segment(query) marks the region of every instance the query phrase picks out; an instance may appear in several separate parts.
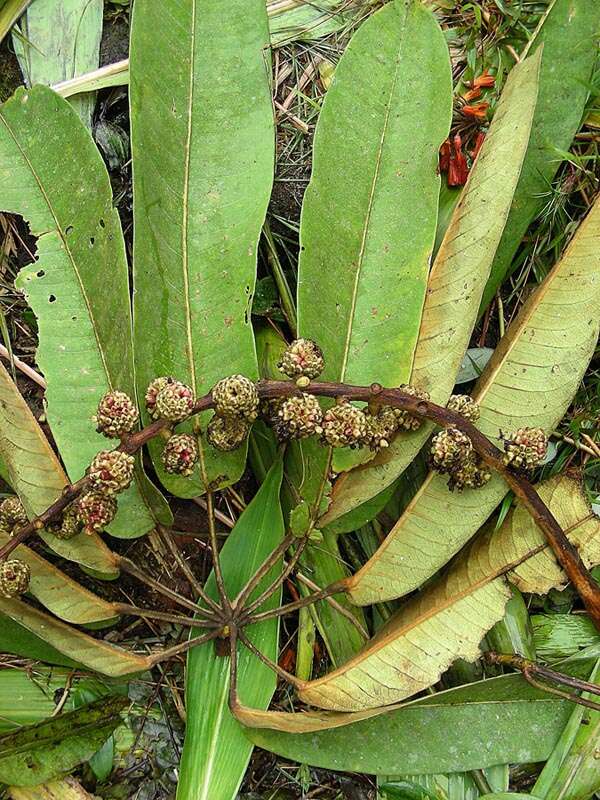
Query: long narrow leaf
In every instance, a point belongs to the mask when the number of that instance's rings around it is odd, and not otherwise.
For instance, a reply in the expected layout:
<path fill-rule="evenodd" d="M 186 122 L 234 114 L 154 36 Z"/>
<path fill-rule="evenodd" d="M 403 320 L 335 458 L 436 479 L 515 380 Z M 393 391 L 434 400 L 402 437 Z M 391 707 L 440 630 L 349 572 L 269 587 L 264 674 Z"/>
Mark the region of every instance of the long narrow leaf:
<path fill-rule="evenodd" d="M 100 397 L 110 389 L 120 389 L 134 396 L 128 276 L 123 237 L 118 214 L 113 205 L 108 173 L 91 138 L 69 103 L 44 86 L 37 86 L 28 91 L 21 89 L 0 108 L 0 209 L 21 215 L 30 223 L 32 233 L 38 237 L 36 261 L 22 270 L 16 284 L 23 290 L 38 319 L 39 334 L 38 362 L 47 380 L 47 416 L 62 457 L 72 480 L 80 478 L 96 453 L 107 446 L 106 439 L 94 431 L 93 417 Z M 119 498 L 120 512 L 108 530 L 118 536 L 142 535 L 155 525 L 154 516 L 140 492 L 148 493 L 154 505 L 161 502 L 140 469 L 136 483 Z M 167 521 L 165 508 L 160 515 Z"/>
<path fill-rule="evenodd" d="M 230 658 L 216 653 L 213 643 L 191 650 L 188 659 L 186 689 L 187 726 L 177 796 L 178 800 L 233 800 L 243 777 L 253 747 L 228 709 L 229 675 Z M 230 597 L 235 597 L 255 570 L 280 542 L 284 533 L 283 517 L 279 501 L 279 494 L 282 477 L 282 465 L 280 460 L 273 466 L 258 492 L 236 524 L 221 552 L 221 561 L 226 588 Z M 254 707 L 267 708 L 274 691 L 276 683 L 275 675 L 251 653 L 239 645 L 238 676 L 240 701 Z M 248 629 L 248 634 L 256 647 L 273 660 L 277 659 L 279 626 L 275 618 Z M 277 592 L 264 603 L 264 609 L 277 607 L 281 592 Z M 266 588 L 281 568 L 280 562 L 262 582 L 262 589 Z M 216 587 L 213 574 L 207 584 L 207 590 L 216 599 Z"/>
<path fill-rule="evenodd" d="M 380 774 L 419 774 L 443 771 L 465 771 L 502 763 L 543 761 L 549 756 L 572 710 L 570 704 L 531 687 L 519 676 L 506 676 L 446 691 L 383 715 L 330 731 L 296 734 L 277 731 L 248 729 L 248 736 L 258 745 L 288 758 L 329 769 Z M 587 677 L 591 668 L 588 661 L 588 667 L 577 674 Z"/>
<path fill-rule="evenodd" d="M 27 87 L 37 84 L 51 85 L 98 68 L 99 64 L 104 5 L 103 0 L 35 0 L 23 15 L 18 30 L 13 33 L 13 43 Z M 70 101 L 85 125 L 90 127 L 95 104 L 95 94 L 89 93 Z"/>
<path fill-rule="evenodd" d="M 149 382 L 159 375 L 172 375 L 193 387 L 198 395 L 206 393 L 221 377 L 236 373 L 257 377 L 257 368 L 250 316 L 255 277 L 258 242 L 272 186 L 274 154 L 273 118 L 269 84 L 268 28 L 264 0 L 194 0 L 190 2 L 141 0 L 134 6 L 130 68 L 130 85 L 135 214 L 134 265 L 135 288 L 134 303 L 135 352 L 139 391 L 143 395 Z M 225 485 L 238 479 L 243 469 L 245 452 L 219 453 L 200 439 L 201 465 L 189 479 L 167 475 L 161 466 L 159 445 L 150 447 L 160 479 L 170 491 L 181 496 L 197 496 L 209 484 Z"/>
<path fill-rule="evenodd" d="M 530 45 L 528 53 L 543 51 L 540 75 L 539 103 L 536 109 L 532 135 L 509 217 L 492 268 L 481 306 L 482 313 L 504 279 L 511 271 L 511 262 L 532 220 L 544 207 L 552 202 L 551 184 L 563 159 L 562 153 L 568 150 L 582 118 L 592 79 L 592 75 L 598 52 L 597 34 L 600 27 L 600 5 L 594 0 L 555 0 Z"/>
<path fill-rule="evenodd" d="M 446 403 L 471 335 L 482 293 L 508 214 L 529 140 L 537 96 L 539 57 L 514 68 L 506 84 L 491 127 L 451 221 L 433 266 L 429 282 L 410 382 L 419 388 L 426 389 L 437 402 Z M 379 493 L 406 468 L 431 433 L 432 427 L 425 423 L 420 430 L 411 434 L 403 434 L 370 463 L 339 477 L 333 489 L 331 505 L 320 524 L 327 524 Z"/>
<path fill-rule="evenodd" d="M 323 378 L 358 383 L 378 381 L 391 386 L 408 381 L 414 356 L 436 227 L 440 179 L 437 168 L 438 149 L 448 133 L 451 113 L 451 74 L 447 45 L 434 16 L 416 0 L 394 0 L 368 19 L 354 35 L 336 69 L 321 112 L 315 137 L 312 175 L 302 207 L 298 295 L 298 324 L 300 334 L 321 343 L 326 358 Z M 322 485 L 326 478 L 332 456 L 335 472 L 349 468 L 364 456 L 345 452 L 313 457 L 312 449 L 304 448 L 310 471 L 320 471 Z M 416 108 L 420 118 L 418 126 L 413 123 Z"/>
<path fill-rule="evenodd" d="M 540 427 L 550 432 L 568 408 L 596 346 L 600 321 L 600 297 L 598 233 L 600 222 L 600 204 L 597 200 L 578 230 L 562 258 L 547 278 L 530 297 L 502 340 L 476 386 L 474 394 L 482 409 L 478 427 L 492 440 L 507 432 L 526 426 Z M 443 477 L 432 472 L 373 558 L 357 573 L 350 589 L 353 599 L 360 604 L 402 596 L 433 575 L 477 531 L 508 491 L 505 481 L 497 473 L 483 489 L 450 493 Z"/>

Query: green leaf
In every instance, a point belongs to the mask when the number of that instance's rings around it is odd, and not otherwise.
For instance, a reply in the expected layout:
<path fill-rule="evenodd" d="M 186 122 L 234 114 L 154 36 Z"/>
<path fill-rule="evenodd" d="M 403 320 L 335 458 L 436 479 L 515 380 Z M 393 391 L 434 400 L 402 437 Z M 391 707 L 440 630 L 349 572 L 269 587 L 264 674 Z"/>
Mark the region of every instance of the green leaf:
<path fill-rule="evenodd" d="M 75 667 L 79 666 L 78 662 L 68 658 L 42 639 L 2 613 L 0 617 L 0 652 L 9 653 L 33 660 L 61 666 Z"/>
<path fill-rule="evenodd" d="M 274 156 L 273 114 L 269 82 L 269 36 L 264 0 L 196 0 L 192 2 L 136 0 L 132 28 L 130 84 L 135 220 L 134 259 L 134 327 L 136 363 L 140 395 L 156 375 L 172 375 L 193 387 L 197 395 L 207 393 L 220 378 L 237 372 L 256 379 L 257 367 L 250 317 L 255 278 L 258 242 L 271 191 Z M 243 471 L 245 452 L 219 453 L 200 440 L 200 468 L 189 478 L 167 476 L 160 462 L 161 444 L 153 443 L 150 449 L 161 481 L 177 496 L 194 497 L 215 481 L 220 486 L 236 481 Z"/>
<path fill-rule="evenodd" d="M 264 729 L 247 729 L 247 736 L 257 745 L 287 758 L 327 769 L 374 774 L 418 774 L 478 769 L 501 763 L 544 761 L 552 751 L 572 710 L 570 703 L 533 688 L 520 676 L 505 676 L 454 689 L 417 701 L 397 710 L 340 728 L 304 734 L 296 734 Z M 586 677 L 589 673 L 590 665 L 588 661 L 580 674 Z"/>
<path fill-rule="evenodd" d="M 62 690 L 67 689 L 68 697 L 63 710 L 71 710 L 80 704 L 80 697 L 88 697 L 87 702 L 115 692 L 114 688 L 94 678 L 85 678 L 74 676 L 72 670 L 52 668 L 38 665 L 33 666 L 29 669 L 23 669 L 19 666 L 12 668 L 6 665 L 0 672 L 0 732 L 13 731 L 19 726 L 35 724 L 52 715 L 56 710 L 57 701 L 56 692 L 61 698 Z M 122 684 L 125 694 L 128 685 Z"/>
<path fill-rule="evenodd" d="M 434 401 L 445 404 L 451 392 L 472 333 L 482 292 L 505 224 L 529 139 L 537 95 L 537 60 L 532 60 L 515 67 L 505 87 L 493 122 L 435 259 L 429 279 L 410 383 L 429 392 Z M 425 424 L 415 433 L 401 435 L 369 463 L 339 477 L 334 486 L 331 504 L 320 524 L 327 524 L 380 492 L 394 480 L 413 459 L 431 433 L 432 425 Z"/>
<path fill-rule="evenodd" d="M 31 0 L 5 0 L 0 5 L 0 43 L 3 40 L 14 24 L 19 18 L 31 2 Z"/>
<path fill-rule="evenodd" d="M 365 643 L 365 639 L 356 626 L 325 601 L 320 601 L 310 608 L 311 613 L 334 666 L 339 666 L 357 654 Z M 324 531 L 322 542 L 309 543 L 300 560 L 301 571 L 322 589 L 334 582 L 347 579 L 350 573 L 349 568 L 342 559 L 338 546 L 336 536 Z M 366 623 L 363 611 L 350 603 L 344 593 L 333 596 L 339 604 L 353 613 L 359 623 L 366 629 Z M 300 593 L 307 595 L 312 591 L 299 582 Z"/>
<path fill-rule="evenodd" d="M 25 637 L 25 646 L 35 645 L 36 640 L 43 640 L 52 648 L 68 658 L 90 669 L 111 677 L 116 677 L 142 672 L 153 666 L 152 659 L 111 645 L 100 639 L 94 638 L 35 608 L 20 600 L 0 598 L 0 615 L 5 615 L 37 638 Z"/>
<path fill-rule="evenodd" d="M 54 452 L 50 446 L 37 421 L 3 365 L 0 362 L 0 454 L 9 472 L 10 484 L 18 494 L 26 509 L 30 519 L 41 513 L 59 497 L 68 480 Z M 39 535 L 51 549 L 63 557 L 104 575 L 115 576 L 119 573 L 115 557 L 97 535 L 76 537 L 70 540 L 63 540 L 43 531 Z"/>
<path fill-rule="evenodd" d="M 550 199 L 551 183 L 563 159 L 559 152 L 568 150 L 582 118 L 598 51 L 597 34 L 600 27 L 600 5 L 594 0 L 554 0 L 528 50 L 529 55 L 543 48 L 540 75 L 539 101 L 535 113 L 531 139 L 504 233 L 492 266 L 490 278 L 484 293 L 480 311 L 485 309 L 504 279 L 512 272 L 511 265 L 516 252 L 531 222 Z"/>
<path fill-rule="evenodd" d="M 554 750 L 533 787 L 532 794 L 542 800 L 586 800 L 594 795 L 600 788 L 600 772 L 598 768 L 598 756 L 600 744 L 600 712 L 577 705 L 573 706 L 571 715 Z M 600 661 L 598 661 L 588 681 L 596 685 L 600 676 Z M 597 696 L 590 693 L 583 693 L 582 697 L 592 702 L 597 701 Z"/>
<path fill-rule="evenodd" d="M 102 745 L 121 721 L 120 713 L 128 704 L 128 698 L 114 697 L 102 699 L 77 710 L 0 737 L 0 781 L 13 786 L 34 786 L 68 772 L 91 757 Z"/>
<path fill-rule="evenodd" d="M 37 260 L 20 271 L 17 286 L 23 290 L 38 319 L 40 341 L 36 359 L 47 380 L 47 419 L 72 481 L 80 478 L 96 453 L 107 446 L 106 438 L 94 431 L 93 419 L 100 396 L 113 387 L 134 395 L 128 277 L 123 238 L 118 213 L 114 207 L 108 174 L 94 143 L 70 105 L 45 86 L 37 86 L 28 91 L 21 89 L 0 108 L 0 210 L 21 214 L 30 224 L 32 234 L 37 236 Z M 142 535 L 155 525 L 154 517 L 139 491 L 157 493 L 138 469 L 138 481 L 119 498 L 119 512 L 108 532 L 128 537 Z"/>
<path fill-rule="evenodd" d="M 323 104 L 315 136 L 312 176 L 303 201 L 298 291 L 298 322 L 300 335 L 316 340 L 323 348 L 325 356 L 324 379 L 362 384 L 377 381 L 389 386 L 408 381 L 416 345 L 436 228 L 440 179 L 437 167 L 439 147 L 448 134 L 451 114 L 451 74 L 447 44 L 434 16 L 416 0 L 394 0 L 364 22 L 354 35 L 338 65 Z M 361 455 L 338 452 L 333 456 L 336 471 L 350 468 Z M 419 125 L 413 124 L 418 112 Z"/>
<path fill-rule="evenodd" d="M 49 85 L 69 79 L 98 68 L 99 64 L 103 17 L 103 0 L 36 0 L 21 18 L 18 30 L 13 31 L 13 45 L 27 86 L 38 84 Z M 70 101 L 87 127 L 91 126 L 96 97 L 93 93 L 86 93 Z"/>
<path fill-rule="evenodd" d="M 354 658 L 322 677 L 299 687 L 298 697 L 310 705 L 347 712 L 379 707 L 403 700 L 433 685 L 456 659 L 475 660 L 479 655 L 480 642 L 489 629 L 503 617 L 506 604 L 511 595 L 508 580 L 526 593 L 542 594 L 566 584 L 566 577 L 558 565 L 543 535 L 525 508 L 517 506 L 497 531 L 493 526 L 466 548 L 450 569 L 404 605 Z M 580 486 L 568 477 L 558 476 L 538 486 L 539 493 L 579 551 L 584 563 L 592 566 L 600 562 L 600 520 L 590 515 L 588 504 Z"/>
<path fill-rule="evenodd" d="M 590 618 L 584 615 L 562 614 L 540 614 L 531 616 L 535 646 L 537 652 L 541 660 L 552 662 L 575 654 L 587 647 L 600 644 L 600 633 Z"/>
<path fill-rule="evenodd" d="M 233 800 L 246 769 L 253 747 L 228 709 L 229 673 L 230 658 L 217 655 L 213 642 L 192 650 L 188 656 L 186 690 L 187 728 L 181 763 L 177 800 Z M 279 494 L 282 478 L 282 464 L 280 459 L 271 469 L 267 477 L 229 535 L 220 556 L 224 579 L 229 597 L 235 597 L 253 573 L 280 542 L 284 533 L 283 517 L 279 501 Z M 275 674 L 240 644 L 238 664 L 238 689 L 241 703 L 257 708 L 267 708 L 276 687 Z M 248 628 L 247 632 L 256 647 L 273 660 L 278 659 L 278 620 L 272 619 Z M 281 569 L 281 561 L 263 580 L 252 596 L 255 597 L 270 584 Z M 264 602 L 263 609 L 274 608 L 280 603 L 280 590 Z M 212 573 L 205 588 L 213 598 L 217 598 L 215 581 Z"/>
<path fill-rule="evenodd" d="M 534 643 L 533 630 L 526 603 L 521 592 L 516 587 L 512 587 L 512 594 L 506 605 L 504 616 L 486 635 L 486 642 L 489 649 L 500 653 L 509 654 L 513 653 L 535 661 L 537 657 Z"/>
<path fill-rule="evenodd" d="M 481 417 L 477 425 L 491 440 L 497 440 L 501 431 L 508 432 L 523 427 L 540 427 L 549 433 L 562 417 L 571 402 L 596 346 L 600 321 L 600 283 L 597 278 L 600 267 L 600 253 L 597 242 L 600 219 L 600 202 L 596 202 L 579 228 L 562 258 L 545 280 L 531 295 L 501 341 L 472 393 L 481 406 Z M 416 588 L 443 566 L 478 529 L 506 495 L 509 487 L 497 473 L 484 488 L 459 493 L 449 493 L 446 478 L 431 472 L 376 554 L 356 575 L 351 588 L 352 599 L 360 604 L 399 597 Z"/>

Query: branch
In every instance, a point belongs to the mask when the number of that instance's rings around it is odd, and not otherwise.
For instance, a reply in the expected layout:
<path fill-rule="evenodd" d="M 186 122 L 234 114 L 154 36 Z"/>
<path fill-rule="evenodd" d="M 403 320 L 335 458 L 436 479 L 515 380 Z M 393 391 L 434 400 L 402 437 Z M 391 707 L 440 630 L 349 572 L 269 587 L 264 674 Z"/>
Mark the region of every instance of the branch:
<path fill-rule="evenodd" d="M 467 434 L 471 440 L 474 448 L 486 465 L 498 472 L 521 501 L 545 536 L 557 560 L 580 596 L 596 626 L 600 631 L 600 589 L 583 563 L 577 550 L 567 538 L 558 522 L 526 478 L 514 472 L 504 464 L 502 452 L 469 421 L 460 415 L 434 403 L 405 393 L 400 389 L 385 389 L 377 382 L 366 387 L 329 382 L 312 382 L 308 388 L 313 395 L 332 398 L 343 397 L 353 401 L 374 402 L 404 410 L 417 417 L 428 419 L 442 427 L 455 427 Z M 76 483 L 65 487 L 61 496 L 47 510 L 16 532 L 9 542 L 0 549 L 0 559 L 4 558 L 18 545 L 31 537 L 57 516 L 88 487 L 89 480 L 85 477 Z M 168 420 L 159 419 L 143 429 L 124 438 L 118 449 L 131 454 L 138 452 L 146 443 L 172 424 Z M 260 399 L 272 399 L 302 394 L 293 381 L 264 381 L 258 381 L 257 387 Z M 212 394 L 209 393 L 196 401 L 189 417 L 213 408 Z"/>

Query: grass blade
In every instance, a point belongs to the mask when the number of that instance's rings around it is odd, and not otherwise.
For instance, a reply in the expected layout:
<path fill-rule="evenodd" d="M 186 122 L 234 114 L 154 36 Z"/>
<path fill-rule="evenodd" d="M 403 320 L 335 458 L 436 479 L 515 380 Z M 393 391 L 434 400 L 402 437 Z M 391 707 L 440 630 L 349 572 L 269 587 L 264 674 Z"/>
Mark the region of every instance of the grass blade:
<path fill-rule="evenodd" d="M 239 724 L 228 711 L 229 657 L 217 656 L 213 643 L 190 651 L 188 659 L 186 687 L 187 726 L 176 800 L 234 800 L 253 748 Z M 279 496 L 282 478 L 282 464 L 279 460 L 271 469 L 256 495 L 237 522 L 221 552 L 221 564 L 229 596 L 234 597 L 256 569 L 283 538 L 284 528 Z M 251 653 L 239 645 L 238 675 L 240 703 L 263 709 L 268 706 L 276 685 L 275 675 Z M 277 660 L 279 625 L 274 618 L 247 629 L 248 635 L 259 649 L 272 660 Z M 256 591 L 255 596 L 270 583 L 281 568 L 281 563 L 262 582 Z M 264 609 L 276 607 L 280 600 L 280 592 L 276 592 L 264 604 Z M 210 576 L 206 589 L 217 600 L 214 576 Z"/>

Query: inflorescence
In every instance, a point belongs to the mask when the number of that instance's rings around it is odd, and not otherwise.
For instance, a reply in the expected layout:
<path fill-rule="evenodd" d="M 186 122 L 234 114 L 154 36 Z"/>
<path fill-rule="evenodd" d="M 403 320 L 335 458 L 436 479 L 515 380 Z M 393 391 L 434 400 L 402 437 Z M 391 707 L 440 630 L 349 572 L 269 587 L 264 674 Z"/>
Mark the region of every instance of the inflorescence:
<path fill-rule="evenodd" d="M 206 443 L 217 450 L 230 451 L 242 447 L 248 438 L 253 422 L 259 417 L 271 427 L 280 443 L 315 436 L 324 445 L 336 448 L 367 448 L 376 452 L 389 446 L 400 432 L 417 430 L 423 419 L 402 409 L 376 402 L 376 397 L 362 408 L 342 396 L 324 407 L 310 389 L 311 381 L 320 376 L 325 366 L 322 350 L 314 341 L 302 338 L 291 342 L 278 363 L 279 370 L 294 382 L 294 394 L 261 402 L 256 384 L 241 374 L 225 377 L 213 387 L 210 398 L 214 413 L 205 430 Z M 47 531 L 64 540 L 83 533 L 101 533 L 114 519 L 118 509 L 117 495 L 127 490 L 134 479 L 135 457 L 123 449 L 99 451 L 88 468 L 84 491 L 46 525 Z M 162 429 L 167 438 L 162 454 L 162 463 L 166 473 L 184 476 L 192 475 L 199 459 L 198 433 L 175 433 L 173 429 L 195 413 L 195 394 L 190 387 L 170 376 L 153 379 L 145 393 L 145 406 L 149 418 L 169 423 Z M 492 477 L 466 433 L 456 427 L 445 427 L 432 438 L 429 454 L 432 470 L 447 476 L 450 490 L 476 489 L 486 484 Z M 139 414 L 135 402 L 124 392 L 113 390 L 102 396 L 94 420 L 97 430 L 109 438 L 120 438 L 124 444 L 139 423 Z M 503 438 L 504 464 L 518 471 L 531 472 L 546 456 L 548 441 L 543 429 L 522 428 Z M 21 560 L 11 559 L 0 564 L 0 595 L 12 598 L 28 590 L 30 568 Z M 0 505 L 0 530 L 12 534 L 29 520 L 26 511 L 18 497 L 7 497 Z M 479 405 L 468 395 L 452 395 L 446 407 L 473 423 L 480 419 Z M 415 386 L 401 385 L 400 390 L 418 399 L 428 400 L 430 395 Z"/>

